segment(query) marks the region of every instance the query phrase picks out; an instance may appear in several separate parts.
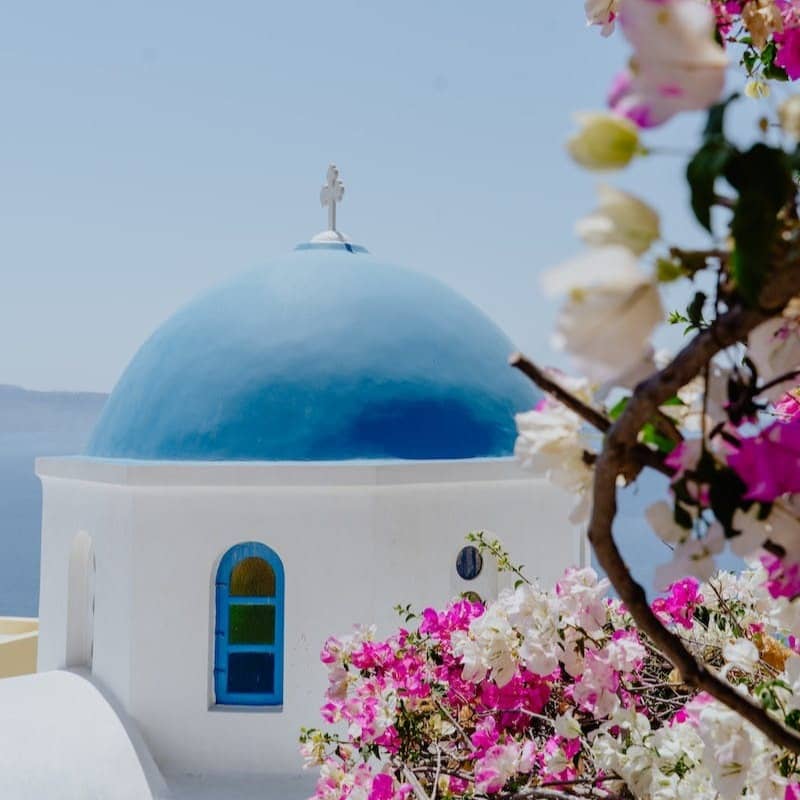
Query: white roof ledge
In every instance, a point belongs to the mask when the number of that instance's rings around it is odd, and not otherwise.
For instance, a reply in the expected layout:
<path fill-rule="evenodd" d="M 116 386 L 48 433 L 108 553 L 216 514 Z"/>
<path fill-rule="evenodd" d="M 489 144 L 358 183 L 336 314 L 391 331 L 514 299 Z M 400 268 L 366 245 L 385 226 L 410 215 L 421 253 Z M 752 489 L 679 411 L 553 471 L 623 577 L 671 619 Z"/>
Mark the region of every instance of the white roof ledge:
<path fill-rule="evenodd" d="M 58 479 L 127 486 L 184 486 L 249 487 L 272 486 L 298 487 L 361 486 L 386 487 L 425 484 L 536 480 L 511 457 L 450 460 L 302 462 L 227 461 L 142 461 L 75 456 L 37 458 L 36 473 L 42 479 Z"/>

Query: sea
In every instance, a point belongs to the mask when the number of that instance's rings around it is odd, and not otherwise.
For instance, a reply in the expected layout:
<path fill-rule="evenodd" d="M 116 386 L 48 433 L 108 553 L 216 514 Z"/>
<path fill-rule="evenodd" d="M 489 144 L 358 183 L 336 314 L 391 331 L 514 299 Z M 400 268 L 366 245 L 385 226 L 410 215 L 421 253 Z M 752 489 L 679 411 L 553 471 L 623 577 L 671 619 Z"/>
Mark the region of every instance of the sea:
<path fill-rule="evenodd" d="M 41 512 L 41 484 L 34 471 L 34 461 L 37 456 L 74 454 L 82 451 L 87 432 L 81 431 L 18 433 L 0 432 L 0 616 L 38 616 Z"/>

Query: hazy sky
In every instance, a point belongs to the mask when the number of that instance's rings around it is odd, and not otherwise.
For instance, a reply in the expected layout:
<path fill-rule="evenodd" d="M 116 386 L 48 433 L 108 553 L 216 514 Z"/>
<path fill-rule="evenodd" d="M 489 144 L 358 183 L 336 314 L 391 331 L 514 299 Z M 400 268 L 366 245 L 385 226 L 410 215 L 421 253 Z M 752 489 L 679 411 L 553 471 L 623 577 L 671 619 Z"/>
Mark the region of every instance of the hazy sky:
<path fill-rule="evenodd" d="M 348 192 L 339 214 L 340 227 L 380 257 L 435 274 L 490 313 L 525 351 L 546 358 L 551 309 L 539 296 L 537 274 L 580 249 L 572 234 L 574 219 L 594 205 L 593 188 L 598 179 L 572 166 L 562 149 L 574 110 L 601 107 L 608 82 L 626 58 L 626 44 L 585 27 L 581 0 L 480 2 L 472 0 L 202 2 L 198 1 L 7 3 L 0 28 L 0 381 L 38 388 L 109 390 L 136 349 L 157 324 L 200 290 L 306 240 L 326 225 L 317 195 L 329 160 L 339 164 Z M 644 161 L 611 181 L 659 201 L 670 238 L 700 237 L 686 210 L 681 157 Z M 690 114 L 649 138 L 683 149 L 702 121 Z"/>

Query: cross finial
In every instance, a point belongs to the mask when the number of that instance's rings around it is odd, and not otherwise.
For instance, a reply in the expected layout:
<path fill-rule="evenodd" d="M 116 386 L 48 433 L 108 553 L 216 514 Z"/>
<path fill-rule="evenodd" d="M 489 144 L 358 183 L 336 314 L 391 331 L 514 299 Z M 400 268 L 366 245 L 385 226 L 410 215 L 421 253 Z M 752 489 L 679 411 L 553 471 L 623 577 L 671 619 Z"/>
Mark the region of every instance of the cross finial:
<path fill-rule="evenodd" d="M 328 206 L 328 229 L 331 231 L 336 231 L 336 204 L 343 199 L 345 186 L 339 177 L 339 171 L 335 164 L 330 164 L 327 171 L 326 182 L 321 188 L 320 195 L 320 202 L 323 207 Z"/>

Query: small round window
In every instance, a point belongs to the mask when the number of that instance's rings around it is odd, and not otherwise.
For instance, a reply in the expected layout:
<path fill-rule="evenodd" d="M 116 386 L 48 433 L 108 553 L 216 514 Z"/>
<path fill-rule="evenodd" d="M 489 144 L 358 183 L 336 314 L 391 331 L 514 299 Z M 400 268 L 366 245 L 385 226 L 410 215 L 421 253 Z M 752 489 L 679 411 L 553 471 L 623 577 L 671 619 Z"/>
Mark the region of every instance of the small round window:
<path fill-rule="evenodd" d="M 483 560 L 480 551 L 475 547 L 470 545 L 462 548 L 459 553 L 456 560 L 456 569 L 459 576 L 465 580 L 473 580 L 479 576 L 482 570 L 483 564 Z"/>

